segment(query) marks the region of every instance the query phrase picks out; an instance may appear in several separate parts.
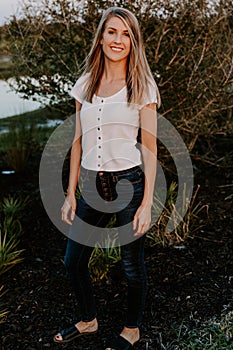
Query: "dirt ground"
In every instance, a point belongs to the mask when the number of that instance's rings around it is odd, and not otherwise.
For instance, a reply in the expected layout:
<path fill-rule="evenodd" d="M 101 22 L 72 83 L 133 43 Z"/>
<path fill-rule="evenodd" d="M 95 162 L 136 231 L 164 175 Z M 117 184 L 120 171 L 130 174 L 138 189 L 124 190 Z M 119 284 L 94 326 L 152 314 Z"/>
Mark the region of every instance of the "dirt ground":
<path fill-rule="evenodd" d="M 6 322 L 1 326 L 2 338 L 1 350 L 67 349 L 72 350 L 103 350 L 107 339 L 120 331 L 124 317 L 126 284 L 118 264 L 112 271 L 110 281 L 95 285 L 95 290 L 98 308 L 99 332 L 95 335 L 81 338 L 67 345 L 53 344 L 53 335 L 59 330 L 74 323 L 76 307 L 72 292 L 66 280 L 62 262 L 67 239 L 53 226 L 43 208 L 40 198 L 36 166 L 22 175 L 0 176 L 0 190 L 2 195 L 30 195 L 30 201 L 26 208 L 23 223 L 24 232 L 20 246 L 24 251 L 24 260 L 3 276 L 1 283 L 8 292 L 1 298 L 9 312 Z M 198 199 L 209 206 L 208 216 L 203 216 L 206 224 L 191 237 L 180 247 L 164 247 L 158 246 L 146 248 L 146 260 L 149 282 L 149 288 L 143 328 L 140 342 L 135 346 L 135 350 L 175 349 L 178 333 L 182 323 L 186 330 L 198 326 L 202 321 L 214 316 L 219 316 L 224 307 L 233 307 L 233 260 L 232 256 L 233 240 L 232 229 L 233 225 L 232 206 L 233 174 L 232 167 L 220 168 L 205 164 L 198 169 L 195 181 L 200 187 Z"/>

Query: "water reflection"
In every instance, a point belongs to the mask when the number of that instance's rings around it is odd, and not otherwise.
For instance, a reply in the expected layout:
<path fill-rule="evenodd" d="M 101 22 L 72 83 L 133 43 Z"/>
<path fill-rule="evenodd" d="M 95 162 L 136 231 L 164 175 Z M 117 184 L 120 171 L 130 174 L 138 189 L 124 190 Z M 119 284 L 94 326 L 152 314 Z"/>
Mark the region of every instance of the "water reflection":
<path fill-rule="evenodd" d="M 38 108 L 42 107 L 42 103 L 35 101 L 22 99 L 19 94 L 12 90 L 10 87 L 8 82 L 0 79 L 0 118 L 4 118 L 10 116 L 21 114 L 27 112 L 38 109 Z M 12 84 L 14 83 L 14 79 L 11 77 L 8 81 Z"/>
<path fill-rule="evenodd" d="M 39 123 L 38 122 L 37 127 L 55 127 L 59 125 L 65 121 L 59 119 L 55 119 L 53 120 L 48 120 L 43 123 Z M 8 133 L 10 130 L 10 128 L 6 127 L 2 128 L 0 128 L 0 135 Z M 30 128 L 30 125 L 28 125 L 28 128 Z"/>

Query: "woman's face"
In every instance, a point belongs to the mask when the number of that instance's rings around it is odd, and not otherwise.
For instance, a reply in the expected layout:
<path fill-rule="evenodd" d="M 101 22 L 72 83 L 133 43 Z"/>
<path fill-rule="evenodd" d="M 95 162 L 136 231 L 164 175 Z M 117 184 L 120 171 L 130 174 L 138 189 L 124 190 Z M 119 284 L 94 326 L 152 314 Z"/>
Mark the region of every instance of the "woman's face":
<path fill-rule="evenodd" d="M 131 41 L 128 30 L 124 23 L 120 18 L 116 17 L 111 17 L 106 23 L 102 38 L 100 42 L 106 59 L 114 62 L 127 61 L 127 58 L 130 52 L 131 46 Z"/>

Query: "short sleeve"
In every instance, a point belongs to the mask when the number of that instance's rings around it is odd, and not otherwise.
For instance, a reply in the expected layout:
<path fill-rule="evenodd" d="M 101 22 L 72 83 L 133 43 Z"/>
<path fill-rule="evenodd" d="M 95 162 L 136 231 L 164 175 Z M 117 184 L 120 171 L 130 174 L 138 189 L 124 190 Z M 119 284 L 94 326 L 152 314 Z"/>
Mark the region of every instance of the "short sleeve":
<path fill-rule="evenodd" d="M 87 74 L 83 76 L 82 76 L 77 80 L 75 84 L 70 91 L 69 94 L 82 104 L 84 99 L 84 94 L 85 84 L 87 81 Z"/>
<path fill-rule="evenodd" d="M 157 105 L 158 101 L 158 89 L 155 83 L 150 83 L 149 85 L 148 94 L 144 97 L 143 102 L 141 106 L 141 108 L 142 108 L 148 104 L 156 103 Z"/>

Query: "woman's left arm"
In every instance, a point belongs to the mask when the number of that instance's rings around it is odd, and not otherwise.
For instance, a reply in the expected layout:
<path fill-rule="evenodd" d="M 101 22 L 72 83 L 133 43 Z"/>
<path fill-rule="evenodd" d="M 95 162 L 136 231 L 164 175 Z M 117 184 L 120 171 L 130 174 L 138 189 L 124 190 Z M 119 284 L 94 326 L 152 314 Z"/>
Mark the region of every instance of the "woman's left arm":
<path fill-rule="evenodd" d="M 136 231 L 135 236 L 139 236 L 145 233 L 149 228 L 151 221 L 151 209 L 153 202 L 154 187 L 156 174 L 157 150 L 157 124 L 156 103 L 146 105 L 140 111 L 141 140 L 141 151 L 144 168 L 145 180 L 144 194 L 143 199 L 134 217 L 133 228 Z"/>

